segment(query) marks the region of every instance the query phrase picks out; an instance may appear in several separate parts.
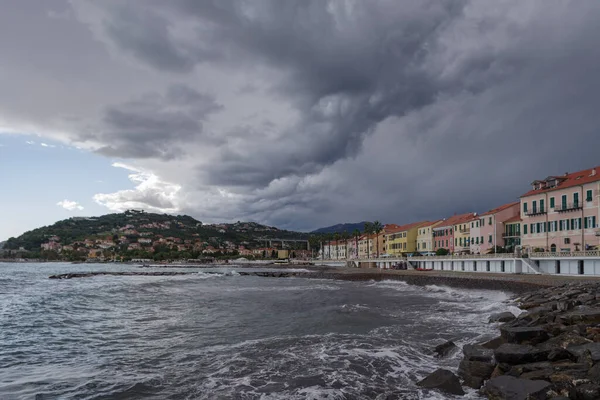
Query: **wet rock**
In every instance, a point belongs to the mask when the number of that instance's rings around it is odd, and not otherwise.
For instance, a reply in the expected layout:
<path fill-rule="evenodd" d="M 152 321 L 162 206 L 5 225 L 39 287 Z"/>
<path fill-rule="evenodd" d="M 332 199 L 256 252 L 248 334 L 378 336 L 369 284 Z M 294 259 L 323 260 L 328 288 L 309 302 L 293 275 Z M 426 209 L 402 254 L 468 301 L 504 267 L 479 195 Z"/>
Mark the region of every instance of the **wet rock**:
<path fill-rule="evenodd" d="M 434 350 L 438 357 L 446 357 L 458 350 L 458 348 L 455 343 L 451 341 L 448 341 L 435 347 Z"/>
<path fill-rule="evenodd" d="M 557 336 L 553 337 L 539 345 L 539 348 L 545 349 L 552 350 L 556 348 L 566 348 L 570 346 L 577 345 L 583 345 L 592 342 L 576 333 L 572 332 L 563 332 Z"/>
<path fill-rule="evenodd" d="M 482 381 L 490 378 L 495 368 L 495 364 L 487 362 L 462 360 L 459 365 L 458 371 L 458 375 L 467 381 L 471 378 L 478 378 L 482 380 L 479 384 L 479 386 L 473 385 L 467 385 L 476 388 L 480 388 Z"/>
<path fill-rule="evenodd" d="M 600 363 L 596 363 L 593 367 L 589 369 L 587 376 L 590 381 L 597 384 L 600 384 Z"/>
<path fill-rule="evenodd" d="M 573 325 L 582 323 L 587 324 L 596 324 L 600 323 L 600 309 L 594 308 L 587 308 L 573 311 L 569 313 L 565 314 L 560 317 L 565 323 L 569 325 Z"/>
<path fill-rule="evenodd" d="M 549 339 L 549 335 L 543 327 L 533 326 L 535 327 L 501 327 L 501 335 L 508 343 L 525 344 L 537 344 L 545 341 Z"/>
<path fill-rule="evenodd" d="M 596 384 L 590 383 L 579 385 L 574 387 L 570 392 L 569 398 L 577 400 L 596 400 L 600 399 L 600 386 Z"/>
<path fill-rule="evenodd" d="M 600 361 L 600 343 L 594 342 L 580 345 L 573 345 L 568 347 L 567 350 L 580 360 L 584 357 L 587 361 L 586 355 L 589 355 L 589 359 L 594 363 Z"/>
<path fill-rule="evenodd" d="M 554 348 L 556 349 L 552 349 L 548 355 L 548 359 L 549 361 L 570 360 L 575 361 L 578 357 L 574 357 L 572 353 L 569 351 L 563 348 Z"/>
<path fill-rule="evenodd" d="M 549 351 L 540 349 L 530 345 L 525 345 L 509 343 L 505 343 L 496 349 L 494 353 L 495 357 L 498 362 L 510 364 L 520 364 L 537 362 L 546 360 L 549 353 Z"/>
<path fill-rule="evenodd" d="M 501 345 L 506 342 L 505 341 L 502 337 L 497 337 L 495 338 L 490 340 L 486 342 L 480 344 L 482 347 L 493 350 L 497 349 L 500 345 Z"/>
<path fill-rule="evenodd" d="M 487 381 L 482 391 L 486 395 L 491 399 L 498 400 L 543 400 L 547 399 L 546 393 L 550 387 L 550 383 L 542 380 L 531 380 L 521 379 L 509 376 L 500 376 Z"/>
<path fill-rule="evenodd" d="M 512 321 L 516 319 L 515 315 L 510 312 L 502 312 L 500 313 L 493 314 L 489 317 L 488 321 L 489 323 L 498 322 L 505 323 L 503 322 L 508 322 Z"/>
<path fill-rule="evenodd" d="M 428 389 L 435 389 L 447 393 L 457 395 L 463 395 L 465 394 L 461 386 L 459 378 L 449 370 L 442 369 L 438 369 L 416 384 L 419 386 Z"/>
<path fill-rule="evenodd" d="M 463 351 L 464 359 L 468 361 L 474 361 L 491 362 L 493 359 L 494 353 L 492 349 L 489 349 L 479 345 L 463 345 Z"/>
<path fill-rule="evenodd" d="M 567 311 L 572 309 L 576 306 L 580 304 L 580 302 L 579 301 L 571 300 L 563 300 L 565 301 L 561 301 L 557 302 L 557 310 L 560 311 Z"/>

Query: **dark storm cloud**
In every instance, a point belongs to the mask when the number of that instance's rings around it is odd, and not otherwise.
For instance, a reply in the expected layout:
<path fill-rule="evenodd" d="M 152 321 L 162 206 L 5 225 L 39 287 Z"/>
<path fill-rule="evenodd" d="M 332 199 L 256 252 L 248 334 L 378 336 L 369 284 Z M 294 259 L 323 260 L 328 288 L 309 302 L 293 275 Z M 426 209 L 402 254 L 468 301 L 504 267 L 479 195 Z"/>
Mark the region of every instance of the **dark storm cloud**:
<path fill-rule="evenodd" d="M 277 90 L 301 111 L 302 119 L 296 126 L 282 133 L 279 143 L 267 150 L 258 150 L 246 156 L 229 151 L 210 174 L 213 183 L 262 185 L 272 179 L 272 167 L 286 173 L 304 173 L 313 172 L 340 159 L 357 154 L 364 138 L 378 122 L 392 115 L 402 115 L 408 111 L 430 103 L 444 86 L 422 65 L 428 53 L 427 44 L 435 38 L 437 28 L 461 14 L 463 1 L 444 2 L 409 1 L 401 7 L 396 2 L 382 1 L 377 3 L 353 2 L 351 7 L 342 2 L 310 1 L 274 1 L 235 2 L 189 1 L 138 3 L 137 12 L 123 12 L 120 4 L 112 13 L 109 36 L 118 47 L 157 68 L 167 71 L 188 71 L 193 63 L 221 61 L 230 67 L 259 62 L 283 70 L 288 78 L 276 83 Z M 193 22 L 195 36 L 179 40 L 165 27 L 178 21 Z M 285 154 L 280 165 L 256 163 L 256 159 L 272 156 L 271 152 Z M 249 171 L 246 176 L 236 180 L 235 176 L 241 168 Z"/>
<path fill-rule="evenodd" d="M 139 99 L 117 106 L 111 106 L 106 109 L 100 134 L 100 141 L 109 144 L 98 149 L 99 153 L 114 157 L 133 158 L 152 158 L 171 159 L 181 154 L 180 144 L 202 137 L 207 139 L 203 132 L 203 125 L 201 121 L 211 114 L 220 111 L 223 107 L 217 103 L 213 97 L 196 91 L 184 85 L 173 85 L 168 88 L 166 95 L 149 94 Z"/>
<path fill-rule="evenodd" d="M 455 212 L 484 211 L 517 198 L 531 180 L 599 164 L 596 150 L 600 145 L 600 79 L 596 72 L 600 64 L 600 49 L 595 38 L 600 37 L 600 1 L 525 1 L 480 2 L 474 1 L 251 1 L 180 1 L 127 3 L 130 12 L 120 12 L 121 1 L 107 7 L 107 36 L 115 47 L 166 74 L 192 75 L 197 67 L 209 66 L 234 71 L 263 67 L 277 71 L 268 87 L 259 90 L 293 107 L 298 116 L 290 126 L 279 127 L 276 136 L 265 135 L 257 125 L 242 125 L 220 133 L 223 146 L 211 147 L 216 160 L 195 169 L 200 183 L 237 189 L 244 197 L 240 204 L 217 215 L 230 214 L 292 228 L 305 228 L 348 220 L 377 219 L 399 223 L 448 216 Z M 130 157 L 171 157 L 181 139 L 193 139 L 189 132 L 202 132 L 200 121 L 189 112 L 162 111 L 139 123 L 153 140 L 138 146 L 135 132 L 122 147 Z M 119 132 L 133 130 L 139 116 L 135 110 L 127 110 L 126 116 L 106 114 L 108 125 L 114 128 L 110 140 L 120 143 Z M 194 99 L 182 101 L 173 95 L 168 101 L 183 106 Z M 217 214 L 221 204 L 210 210 Z"/>

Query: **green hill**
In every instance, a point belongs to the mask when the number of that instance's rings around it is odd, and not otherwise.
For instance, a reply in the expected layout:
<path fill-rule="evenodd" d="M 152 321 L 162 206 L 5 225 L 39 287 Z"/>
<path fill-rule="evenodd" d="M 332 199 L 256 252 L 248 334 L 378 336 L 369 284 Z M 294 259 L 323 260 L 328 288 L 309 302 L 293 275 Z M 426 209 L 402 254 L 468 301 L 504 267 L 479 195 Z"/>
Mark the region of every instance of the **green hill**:
<path fill-rule="evenodd" d="M 264 245 L 266 239 L 272 238 L 289 239 L 307 239 L 307 234 L 282 230 L 252 222 L 239 222 L 231 224 L 221 224 L 205 225 L 201 222 L 187 215 L 174 215 L 147 213 L 142 211 L 130 210 L 123 213 L 118 213 L 95 217 L 75 217 L 57 222 L 53 225 L 41 227 L 27 232 L 18 237 L 8 239 L 5 244 L 5 249 L 14 250 L 21 248 L 31 251 L 39 251 L 42 244 L 47 243 L 53 238 L 59 242 L 61 246 L 67 246 L 87 240 L 117 240 L 121 237 L 123 242 L 137 242 L 138 238 L 143 237 L 152 239 L 161 238 L 175 238 L 182 241 L 195 242 L 210 242 L 216 245 L 226 242 L 237 244 L 244 244 L 250 247 Z"/>

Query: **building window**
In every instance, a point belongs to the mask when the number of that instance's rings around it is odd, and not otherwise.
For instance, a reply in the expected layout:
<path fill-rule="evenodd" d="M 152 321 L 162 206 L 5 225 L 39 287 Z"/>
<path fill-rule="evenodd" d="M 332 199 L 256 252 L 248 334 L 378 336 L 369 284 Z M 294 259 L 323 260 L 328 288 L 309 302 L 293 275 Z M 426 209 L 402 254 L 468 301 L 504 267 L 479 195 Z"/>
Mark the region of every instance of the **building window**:
<path fill-rule="evenodd" d="M 480 238 L 480 243 L 483 244 L 484 242 L 484 238 L 482 235 Z"/>
<path fill-rule="evenodd" d="M 528 228 L 526 224 L 524 224 L 523 227 L 523 231 L 524 235 L 527 235 L 528 231 L 527 233 L 527 228 Z"/>
<path fill-rule="evenodd" d="M 489 217 L 488 224 L 491 225 L 492 225 L 492 217 Z"/>
<path fill-rule="evenodd" d="M 580 193 L 577 192 L 573 193 L 573 202 L 575 207 L 577 207 L 579 202 L 579 194 Z"/>
<path fill-rule="evenodd" d="M 553 208 L 551 209 L 555 208 L 555 199 L 554 197 L 550 197 L 550 208 Z"/>
<path fill-rule="evenodd" d="M 532 201 L 532 212 L 535 214 L 537 210 L 537 201 Z"/>
<path fill-rule="evenodd" d="M 488 238 L 488 243 L 490 243 L 491 245 L 492 241 L 492 235 L 490 234 Z"/>
<path fill-rule="evenodd" d="M 446 240 L 445 243 L 446 243 L 446 247 L 448 247 L 448 240 Z"/>
<path fill-rule="evenodd" d="M 523 205 L 523 213 L 526 214 L 528 210 L 527 203 L 528 202 L 524 202 Z"/>
<path fill-rule="evenodd" d="M 562 209 L 566 209 L 567 205 L 567 195 L 562 195 L 561 198 L 561 205 Z"/>
<path fill-rule="evenodd" d="M 542 199 L 540 199 L 540 212 L 542 212 L 543 214 L 544 210 L 544 205 L 545 207 L 544 200 Z"/>
<path fill-rule="evenodd" d="M 591 190 L 587 190 L 586 193 L 586 200 L 587 202 L 591 202 L 593 199 L 593 191 Z"/>

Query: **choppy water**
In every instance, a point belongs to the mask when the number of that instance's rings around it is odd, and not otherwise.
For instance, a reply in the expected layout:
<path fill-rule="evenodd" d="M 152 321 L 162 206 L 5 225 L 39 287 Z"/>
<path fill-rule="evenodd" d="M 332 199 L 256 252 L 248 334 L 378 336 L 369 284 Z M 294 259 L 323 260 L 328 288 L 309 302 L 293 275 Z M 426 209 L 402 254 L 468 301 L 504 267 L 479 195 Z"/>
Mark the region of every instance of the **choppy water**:
<path fill-rule="evenodd" d="M 116 277 L 106 276 L 58 281 L 46 279 L 52 273 L 133 268 L 120 266 L 53 264 L 0 264 L 0 399 L 379 399 L 440 399 L 449 397 L 416 388 L 415 382 L 440 366 L 456 369 L 460 355 L 441 361 L 432 356 L 429 349 L 448 339 L 454 339 L 459 345 L 476 341 L 496 333 L 494 326 L 486 323 L 489 313 L 507 310 L 506 295 L 500 292 L 458 290 L 437 286 L 418 287 L 392 281 L 376 282 L 349 282 L 292 278 L 267 278 L 198 274 L 172 277 Z M 469 398 L 477 398 L 476 392 L 469 392 Z"/>

